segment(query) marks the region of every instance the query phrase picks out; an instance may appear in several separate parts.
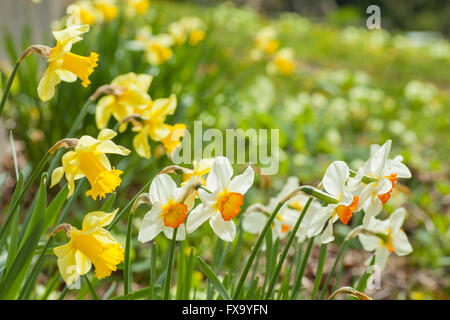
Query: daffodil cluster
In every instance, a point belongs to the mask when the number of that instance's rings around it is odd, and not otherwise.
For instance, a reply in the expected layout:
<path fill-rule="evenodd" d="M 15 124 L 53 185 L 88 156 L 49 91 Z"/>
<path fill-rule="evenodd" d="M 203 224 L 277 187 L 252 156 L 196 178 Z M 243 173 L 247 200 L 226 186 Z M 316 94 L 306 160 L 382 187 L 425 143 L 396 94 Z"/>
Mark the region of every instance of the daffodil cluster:
<path fill-rule="evenodd" d="M 98 128 L 102 129 L 106 128 L 112 115 L 119 123 L 119 131 L 122 132 L 127 128 L 128 123 L 131 123 L 133 132 L 137 132 L 133 140 L 133 145 L 136 151 L 141 157 L 150 158 L 151 154 L 149 139 L 150 138 L 154 141 L 160 141 L 165 148 L 167 154 L 171 155 L 180 144 L 180 140 L 184 134 L 187 127 L 183 124 L 170 125 L 165 122 L 168 115 L 174 114 L 177 104 L 177 100 L 174 93 L 167 98 L 160 98 L 153 101 L 148 92 L 153 76 L 142 74 L 129 73 L 116 77 L 110 84 L 106 86 L 105 92 L 110 93 L 99 99 L 96 109 L 96 123 Z"/>
<path fill-rule="evenodd" d="M 151 65 L 158 66 L 166 62 L 171 59 L 174 53 L 173 46 L 180 46 L 187 42 L 191 46 L 195 46 L 206 38 L 206 33 L 203 21 L 196 17 L 185 17 L 169 25 L 168 33 L 154 33 L 151 27 L 147 26 L 138 30 L 135 40 L 128 43 L 129 50 L 144 50 L 147 62 Z"/>
<path fill-rule="evenodd" d="M 395 252 L 399 255 L 407 255 L 413 250 L 405 234 L 400 228 L 404 220 L 405 212 L 403 208 L 397 209 L 387 220 L 380 220 L 376 218 L 382 210 L 384 204 L 388 202 L 399 178 L 411 178 L 410 170 L 402 163 L 403 158 L 399 156 L 390 159 L 391 139 L 383 145 L 372 145 L 370 157 L 361 168 L 352 172 L 344 161 L 335 161 L 329 165 L 320 184 L 320 189 L 311 187 L 304 189 L 302 194 L 291 197 L 284 203 L 272 225 L 273 239 L 282 238 L 289 231 L 299 218 L 308 198 L 313 195 L 314 199 L 305 214 L 296 235 L 300 242 L 307 238 L 319 236 L 321 243 L 327 243 L 334 240 L 333 224 L 340 220 L 346 226 L 355 214 L 363 215 L 362 224 L 357 227 L 360 241 L 367 251 L 375 251 L 375 264 L 382 269 L 385 267 L 387 258 L 390 252 Z M 277 197 L 270 200 L 267 206 L 260 204 L 249 207 L 244 217 L 243 224 L 244 230 L 251 233 L 260 233 L 273 209 L 289 194 L 299 187 L 298 179 L 291 177 Z"/>
<path fill-rule="evenodd" d="M 233 177 L 233 169 L 228 159 L 224 157 L 216 157 L 203 186 L 201 177 L 207 173 L 212 162 L 208 160 L 202 164 L 197 163 L 194 170 L 179 168 L 185 177 L 189 176 L 189 180 L 179 188 L 169 175 L 165 173 L 158 175 L 150 184 L 149 197 L 153 208 L 145 215 L 141 225 L 138 238 L 142 243 L 153 239 L 162 231 L 166 237 L 172 238 L 174 228 L 178 228 L 176 240 L 184 240 L 187 233 L 192 233 L 201 225 L 208 220 L 211 227 L 218 237 L 225 241 L 233 242 L 236 232 L 236 227 L 233 219 L 241 212 L 241 208 L 244 202 L 244 195 L 253 184 L 254 172 L 250 166 L 240 175 Z M 197 196 L 201 203 L 194 207 L 194 201 Z"/>
<path fill-rule="evenodd" d="M 279 73 L 286 76 L 290 75 L 295 71 L 296 65 L 294 50 L 288 47 L 284 47 L 280 48 L 280 43 L 277 38 L 277 34 L 274 28 L 269 26 L 262 29 L 256 34 L 254 42 L 254 47 L 250 54 L 253 59 L 259 60 L 263 58 L 268 58 L 269 62 L 267 65 L 267 71 L 270 73 Z"/>

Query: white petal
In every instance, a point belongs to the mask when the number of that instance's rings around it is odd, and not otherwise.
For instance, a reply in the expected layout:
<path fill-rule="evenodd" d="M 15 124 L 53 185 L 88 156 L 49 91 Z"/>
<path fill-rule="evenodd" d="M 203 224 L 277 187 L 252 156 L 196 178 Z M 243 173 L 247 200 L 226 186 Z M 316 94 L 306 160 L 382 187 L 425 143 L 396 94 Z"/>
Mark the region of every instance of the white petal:
<path fill-rule="evenodd" d="M 387 159 L 388 158 L 391 147 L 391 140 L 387 140 L 384 145 L 377 150 L 373 155 L 371 158 L 370 165 L 370 169 L 375 177 L 379 177 L 382 173 L 385 168 Z"/>
<path fill-rule="evenodd" d="M 343 193 L 344 187 L 346 182 L 349 177 L 349 170 L 348 166 L 345 162 L 341 161 L 333 161 L 327 169 L 324 176 L 323 181 L 323 186 L 327 192 L 334 196 L 339 196 Z"/>
<path fill-rule="evenodd" d="M 400 256 L 404 256 L 410 254 L 413 250 L 412 246 L 411 246 L 405 233 L 401 230 L 398 231 L 398 232 L 392 235 L 392 242 L 394 249 L 395 253 Z"/>
<path fill-rule="evenodd" d="M 376 250 L 381 244 L 381 239 L 375 236 L 371 236 L 363 234 L 359 234 L 358 237 L 361 244 L 364 249 L 365 250 L 370 252 Z"/>
<path fill-rule="evenodd" d="M 225 241 L 232 242 L 235 236 L 236 232 L 236 228 L 234 223 L 232 220 L 226 221 L 225 221 L 219 213 L 214 214 L 209 221 L 209 222 L 213 230 L 221 239 Z"/>
<path fill-rule="evenodd" d="M 400 178 L 411 178 L 411 173 L 408 167 L 400 161 L 396 160 L 397 157 L 393 159 L 395 160 L 388 160 L 387 162 L 389 169 L 390 172 L 393 173 L 397 174 L 397 177 Z"/>
<path fill-rule="evenodd" d="M 198 191 L 199 197 L 205 207 L 215 208 L 215 203 L 216 205 L 218 195 L 218 191 L 211 193 L 208 192 L 202 189 L 199 189 Z"/>
<path fill-rule="evenodd" d="M 186 236 L 186 229 L 184 224 L 181 224 L 178 228 L 176 237 L 176 241 L 181 241 L 185 240 Z M 174 229 L 171 227 L 164 226 L 163 230 L 164 234 L 168 239 L 172 240 L 173 236 Z"/>
<path fill-rule="evenodd" d="M 330 218 L 332 215 L 335 206 L 333 205 L 329 205 L 326 207 L 324 207 L 318 211 L 314 217 L 313 217 L 310 225 L 307 231 L 308 238 L 316 235 L 320 233 L 322 230 L 325 224 Z"/>
<path fill-rule="evenodd" d="M 207 178 L 206 183 L 206 188 L 213 192 L 217 190 L 222 190 L 226 188 L 233 174 L 233 170 L 229 160 L 226 158 L 221 156 L 216 158 L 213 166 Z"/>
<path fill-rule="evenodd" d="M 320 238 L 321 243 L 326 243 L 330 242 L 334 240 L 333 229 L 333 224 L 331 223 L 330 222 L 322 234 Z"/>
<path fill-rule="evenodd" d="M 234 192 L 242 194 L 245 194 L 249 188 L 253 185 L 254 179 L 254 172 L 253 170 L 249 165 L 244 172 L 240 175 L 235 176 L 231 181 L 228 186 L 228 188 L 230 192 Z"/>
<path fill-rule="evenodd" d="M 152 240 L 162 231 L 164 226 L 164 222 L 159 216 L 161 212 L 161 207 L 159 203 L 155 203 L 152 207 L 151 211 L 145 215 L 140 228 L 138 238 L 139 242 L 146 242 Z"/>
<path fill-rule="evenodd" d="M 385 268 L 387 261 L 388 258 L 390 253 L 387 247 L 385 246 L 381 246 L 377 248 L 375 252 L 375 265 L 376 265 L 382 270 Z"/>
<path fill-rule="evenodd" d="M 389 224 L 393 233 L 397 232 L 401 227 L 403 223 L 406 213 L 406 212 L 404 208 L 398 208 L 393 212 L 389 218 Z"/>
<path fill-rule="evenodd" d="M 263 229 L 268 219 L 266 215 L 261 212 L 260 212 L 254 211 L 256 212 L 251 212 L 247 214 L 243 217 L 243 222 L 242 226 L 245 231 L 254 234 L 259 234 Z"/>
<path fill-rule="evenodd" d="M 165 204 L 171 200 L 173 196 L 174 191 L 176 191 L 177 187 L 176 183 L 172 179 L 169 175 L 165 174 L 160 174 L 153 180 L 150 186 L 150 192 L 149 190 L 150 198 L 152 203 L 160 202 L 163 204 Z"/>
<path fill-rule="evenodd" d="M 187 218 L 186 225 L 187 231 L 188 233 L 192 233 L 194 231 L 207 220 L 213 215 L 215 211 L 211 210 L 209 207 L 205 207 L 202 203 L 190 212 Z"/>

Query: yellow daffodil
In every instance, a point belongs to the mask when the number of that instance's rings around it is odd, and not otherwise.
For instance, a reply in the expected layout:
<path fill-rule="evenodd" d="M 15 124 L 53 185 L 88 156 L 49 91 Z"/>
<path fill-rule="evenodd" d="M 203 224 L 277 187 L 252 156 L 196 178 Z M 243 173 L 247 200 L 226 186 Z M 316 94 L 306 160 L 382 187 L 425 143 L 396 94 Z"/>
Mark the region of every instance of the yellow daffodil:
<path fill-rule="evenodd" d="M 275 72 L 277 71 L 284 75 L 290 75 L 294 72 L 296 65 L 294 53 L 293 49 L 289 48 L 284 48 L 276 52 L 268 66 L 268 72 Z"/>
<path fill-rule="evenodd" d="M 106 95 L 99 100 L 96 109 L 96 123 L 98 128 L 101 129 L 106 128 L 111 115 L 119 122 L 128 116 L 139 112 L 139 109 L 142 109 L 148 106 L 151 101 L 151 99 L 147 92 L 153 79 L 152 76 L 144 74 L 136 74 L 131 72 L 126 74 L 118 76 L 111 83 L 112 88 L 118 88 L 116 95 Z M 120 127 L 120 131 L 123 131 L 126 127 L 126 123 Z"/>
<path fill-rule="evenodd" d="M 274 53 L 279 47 L 279 42 L 276 38 L 276 33 L 275 31 L 271 26 L 264 28 L 258 32 L 255 38 L 255 45 L 256 49 L 266 54 L 270 55 Z"/>
<path fill-rule="evenodd" d="M 168 136 L 172 131 L 164 123 L 167 115 L 172 115 L 175 111 L 177 103 L 175 94 L 173 94 L 168 98 L 162 98 L 151 102 L 146 110 L 142 112 L 141 116 L 144 120 L 141 122 L 136 123 L 132 130 L 138 132 L 140 132 L 133 138 L 133 145 L 139 155 L 145 158 L 150 158 L 150 146 L 148 142 L 148 137 L 155 141 L 160 141 Z"/>
<path fill-rule="evenodd" d="M 186 42 L 187 39 L 190 45 L 195 46 L 204 39 L 206 35 L 204 30 L 203 22 L 199 18 L 195 17 L 184 17 L 176 22 L 172 23 L 169 27 L 169 32 L 173 39 L 176 45 L 180 45 Z"/>
<path fill-rule="evenodd" d="M 142 15 L 146 13 L 150 5 L 150 0 L 126 0 L 127 12 L 128 15 L 133 16 L 137 14 Z"/>
<path fill-rule="evenodd" d="M 181 144 L 180 140 L 184 135 L 186 131 L 186 126 L 183 124 L 179 123 L 172 126 L 173 125 L 164 124 L 164 126 L 170 130 L 170 132 L 165 138 L 161 139 L 161 141 L 168 155 L 171 156 L 174 152 L 180 145 Z"/>
<path fill-rule="evenodd" d="M 193 170 L 189 170 L 183 171 L 183 183 L 187 183 L 191 178 L 192 177 L 194 177 L 194 181 L 197 183 L 201 183 L 202 185 L 206 185 L 206 180 L 202 177 L 205 175 L 209 173 L 214 164 L 215 160 L 215 158 L 206 158 L 198 161 L 197 160 L 193 160 Z"/>
<path fill-rule="evenodd" d="M 110 276 L 112 272 L 116 270 L 119 263 L 124 260 L 124 250 L 122 246 L 104 227 L 110 224 L 113 220 L 118 210 L 117 208 L 114 212 L 108 213 L 98 211 L 88 213 L 83 220 L 81 231 L 72 226 L 67 234 L 71 237 L 68 243 L 53 249 L 55 254 L 58 258 L 57 262 L 61 274 L 67 285 L 71 285 L 82 275 L 88 274 L 93 264 L 95 268 L 95 276 L 100 279 Z"/>
<path fill-rule="evenodd" d="M 89 57 L 81 56 L 70 52 L 73 44 L 81 40 L 81 35 L 89 30 L 89 25 L 72 25 L 63 30 L 52 32 L 57 41 L 56 47 L 51 48 L 51 53 L 47 60 L 49 64 L 38 86 L 38 94 L 41 100 L 46 101 L 54 97 L 55 87 L 60 81 L 71 82 L 76 81 L 77 77 L 81 79 L 83 87 L 87 87 L 90 83 L 89 76 L 97 65 L 98 57 L 98 53 L 91 52 Z"/>
<path fill-rule="evenodd" d="M 163 34 L 163 33 L 156 35 L 152 34 L 151 28 L 143 28 L 139 30 L 136 40 L 140 43 L 140 45 L 145 52 L 147 61 L 152 65 L 160 65 L 165 62 L 169 60 L 173 55 L 173 51 L 171 48 L 174 44 L 173 38 L 168 34 Z"/>
<path fill-rule="evenodd" d="M 75 25 L 79 25 L 86 24 L 91 26 L 95 23 L 102 19 L 101 13 L 96 9 L 91 1 L 77 1 L 67 7 L 66 11 L 67 15 L 67 22 L 66 22 L 68 26 Z"/>
<path fill-rule="evenodd" d="M 95 200 L 97 197 L 104 198 L 106 194 L 114 191 L 121 182 L 120 176 L 122 171 L 114 169 L 106 156 L 107 153 L 127 155 L 131 152 L 123 147 L 116 144 L 110 140 L 118 134 L 111 129 L 102 129 L 96 139 L 86 135 L 81 137 L 78 141 L 73 151 L 66 152 L 62 158 L 62 166 L 55 169 L 52 173 L 52 187 L 60 181 L 64 174 L 68 182 L 69 190 L 68 198 L 72 195 L 74 190 L 74 181 L 86 176 L 92 188 L 86 192 L 86 196 L 90 196 Z"/>
<path fill-rule="evenodd" d="M 104 21 L 108 22 L 116 18 L 118 14 L 118 8 L 115 0 L 96 0 L 94 3 L 95 8 L 99 11 L 100 11 L 103 17 Z"/>

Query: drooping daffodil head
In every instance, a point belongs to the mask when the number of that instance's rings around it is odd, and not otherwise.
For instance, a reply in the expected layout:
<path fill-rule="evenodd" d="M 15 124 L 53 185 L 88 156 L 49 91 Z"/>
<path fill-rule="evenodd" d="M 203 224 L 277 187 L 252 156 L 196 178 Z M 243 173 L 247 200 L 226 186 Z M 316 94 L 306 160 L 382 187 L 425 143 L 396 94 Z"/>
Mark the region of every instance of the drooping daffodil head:
<path fill-rule="evenodd" d="M 61 274 L 67 285 L 71 285 L 82 275 L 87 274 L 94 264 L 95 270 L 95 274 L 98 279 L 102 279 L 111 275 L 111 273 L 117 269 L 117 265 L 124 260 L 124 250 L 122 246 L 104 227 L 110 224 L 113 220 L 118 210 L 117 209 L 110 213 L 98 211 L 88 213 L 83 220 L 81 231 L 73 226 L 70 229 L 70 239 L 68 243 L 57 247 L 52 250 L 58 258 L 57 262 Z"/>
<path fill-rule="evenodd" d="M 86 177 L 92 188 L 86 192 L 86 196 L 90 196 L 95 200 L 97 197 L 104 198 L 106 194 L 113 192 L 119 186 L 121 182 L 120 176 L 123 172 L 112 167 L 106 155 L 107 154 L 117 154 L 127 156 L 130 152 L 130 150 L 115 144 L 111 139 L 115 137 L 117 133 L 109 129 L 102 129 L 96 139 L 86 135 L 81 137 L 78 142 L 73 151 L 69 151 L 64 154 L 62 158 L 62 166 L 55 169 L 52 173 L 52 187 L 60 181 L 64 174 L 68 182 L 69 192 L 68 197 L 72 196 L 74 189 L 74 181 Z"/>

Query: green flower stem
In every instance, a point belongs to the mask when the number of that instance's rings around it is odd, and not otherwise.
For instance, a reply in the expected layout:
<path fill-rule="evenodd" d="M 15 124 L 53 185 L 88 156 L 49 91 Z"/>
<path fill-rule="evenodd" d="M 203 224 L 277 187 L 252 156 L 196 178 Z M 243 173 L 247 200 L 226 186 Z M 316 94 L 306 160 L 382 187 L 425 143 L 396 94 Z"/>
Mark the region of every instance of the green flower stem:
<path fill-rule="evenodd" d="M 301 189 L 301 191 L 318 199 L 326 202 L 329 204 L 337 204 L 339 201 L 333 197 L 332 197 L 328 194 L 313 187 L 309 186 L 302 186 Z"/>
<path fill-rule="evenodd" d="M 378 179 L 371 177 L 367 176 L 363 176 L 361 180 L 363 183 L 368 184 L 372 182 L 377 182 L 378 180 Z M 351 177 L 355 177 L 357 173 L 354 171 L 350 170 L 350 175 Z"/>
<path fill-rule="evenodd" d="M 128 221 L 126 237 L 125 251 L 124 264 L 124 293 L 125 295 L 131 292 L 131 288 L 132 278 L 130 260 L 131 243 L 132 227 L 134 213 L 130 213 L 128 217 Z"/>
<path fill-rule="evenodd" d="M 295 299 L 297 295 L 301 288 L 302 283 L 302 280 L 306 267 L 309 257 L 314 241 L 315 236 L 309 239 L 309 241 L 306 250 L 302 259 L 302 262 L 300 268 L 298 272 L 297 281 L 294 285 L 293 290 L 291 296 L 291 300 Z"/>
<path fill-rule="evenodd" d="M 344 241 L 342 244 L 331 269 L 327 277 L 325 282 L 321 293 L 319 299 L 321 300 L 323 299 L 330 281 L 339 262 L 341 257 L 346 250 L 348 246 L 348 241 Z"/>
<path fill-rule="evenodd" d="M 58 300 L 63 300 L 66 295 L 67 295 L 68 291 L 69 290 L 67 284 L 62 291 L 59 297 L 58 296 Z"/>
<path fill-rule="evenodd" d="M 315 281 L 314 286 L 311 297 L 312 300 L 314 300 L 320 284 L 322 278 L 324 265 L 326 259 L 327 247 L 327 243 L 323 244 L 322 244 L 320 248 L 319 259 L 317 268 Z"/>
<path fill-rule="evenodd" d="M 11 205 L 8 210 L 7 214 L 7 218 L 6 218 L 0 231 L 0 251 L 4 244 L 4 237 L 5 233 L 9 228 L 9 226 L 13 219 L 14 213 L 25 195 L 32 184 L 38 176 L 45 165 L 48 161 L 52 155 L 50 152 L 47 152 L 38 165 L 33 171 L 29 179 L 17 198 Z"/>
<path fill-rule="evenodd" d="M 99 298 L 94 289 L 89 279 L 88 278 L 87 274 L 84 276 L 89 288 L 93 298 L 93 300 L 99 300 Z"/>
<path fill-rule="evenodd" d="M 47 250 L 52 243 L 54 239 L 54 238 L 53 234 L 48 240 L 46 244 L 38 258 L 24 284 L 20 293 L 18 297 L 19 300 L 25 299 L 29 299 L 28 298 L 31 292 L 31 290 L 34 285 L 38 275 L 42 267 Z"/>
<path fill-rule="evenodd" d="M 19 66 L 21 62 L 21 60 L 17 61 L 11 74 L 8 80 L 3 93 L 2 99 L 0 103 L 0 116 L 1 116 L 4 106 L 6 103 L 7 98 L 8 98 L 11 87 L 16 74 Z"/>
<path fill-rule="evenodd" d="M 300 216 L 291 232 L 287 242 L 281 255 L 274 273 L 273 273 L 271 281 L 268 289 L 266 295 L 266 299 L 269 299 L 271 296 L 279 275 L 281 271 L 282 266 L 284 262 L 288 252 L 296 235 L 302 221 L 313 199 L 314 198 L 309 198 L 305 206 L 302 211 Z"/>
<path fill-rule="evenodd" d="M 233 296 L 233 299 L 238 299 L 243 286 L 252 264 L 257 254 L 261 247 L 262 243 L 268 232 L 276 216 L 283 205 L 284 205 L 285 201 L 281 201 L 277 206 L 272 213 L 266 223 L 261 233 L 258 238 L 256 243 L 246 263 L 243 271 L 240 278 Z"/>
<path fill-rule="evenodd" d="M 164 286 L 164 291 L 163 298 L 164 300 L 168 300 L 170 296 L 170 292 L 171 282 L 172 272 L 174 257 L 175 250 L 176 238 L 178 228 L 174 228 L 173 235 L 170 248 L 169 259 L 168 261 L 166 274 Z"/>
<path fill-rule="evenodd" d="M 364 272 L 361 277 L 356 287 L 356 290 L 360 292 L 364 292 L 365 289 L 367 284 L 367 281 L 370 276 L 371 275 L 367 272 L 370 267 L 374 264 L 375 260 L 375 255 L 373 255 L 370 261 L 369 265 Z"/>
<path fill-rule="evenodd" d="M 144 191 L 148 189 L 151 183 L 151 181 L 149 181 L 141 188 L 139 192 L 137 192 L 135 196 L 128 202 L 126 206 L 121 209 L 116 215 L 112 223 L 107 226 L 106 227 L 106 228 L 109 232 L 117 223 L 126 212 L 131 209 L 136 200 Z"/>

